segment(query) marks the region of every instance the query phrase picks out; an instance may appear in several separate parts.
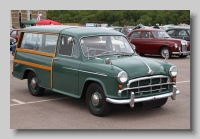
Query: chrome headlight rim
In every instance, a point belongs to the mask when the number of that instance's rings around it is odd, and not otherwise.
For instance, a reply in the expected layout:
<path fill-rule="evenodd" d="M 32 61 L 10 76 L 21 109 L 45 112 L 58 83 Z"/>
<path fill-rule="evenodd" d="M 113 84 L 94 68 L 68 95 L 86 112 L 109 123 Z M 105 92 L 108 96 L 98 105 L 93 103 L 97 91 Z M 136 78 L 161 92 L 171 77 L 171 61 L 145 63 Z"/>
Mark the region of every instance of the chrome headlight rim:
<path fill-rule="evenodd" d="M 172 66 L 169 70 L 169 73 L 171 77 L 176 77 L 178 73 L 178 70 L 176 66 Z"/>
<path fill-rule="evenodd" d="M 128 75 L 125 71 L 121 71 L 120 73 L 119 71 L 117 78 L 120 83 L 125 83 L 128 79 Z M 123 77 L 125 79 L 122 79 L 122 77 Z M 122 76 L 126 76 L 124 77 Z"/>

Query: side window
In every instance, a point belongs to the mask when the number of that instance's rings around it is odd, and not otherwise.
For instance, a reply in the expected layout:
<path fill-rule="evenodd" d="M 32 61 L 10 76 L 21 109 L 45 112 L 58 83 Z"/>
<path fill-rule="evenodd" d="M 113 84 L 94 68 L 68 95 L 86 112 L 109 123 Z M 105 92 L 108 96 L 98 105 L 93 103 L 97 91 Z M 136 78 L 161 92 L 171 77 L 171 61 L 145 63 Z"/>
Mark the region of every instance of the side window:
<path fill-rule="evenodd" d="M 37 34 L 28 33 L 24 33 L 24 34 L 20 48 L 29 49 L 35 49 L 37 42 Z"/>
<path fill-rule="evenodd" d="M 153 38 L 151 32 L 142 32 L 142 38 L 147 38 L 145 39 Z"/>
<path fill-rule="evenodd" d="M 184 37 L 184 36 L 188 36 L 187 32 L 184 30 L 179 30 L 181 31 L 177 32 L 177 36 Z"/>
<path fill-rule="evenodd" d="M 140 33 L 142 32 L 134 32 L 129 36 L 132 38 L 140 38 Z"/>
<path fill-rule="evenodd" d="M 11 34 L 11 35 L 16 36 L 17 35 L 17 31 L 13 31 Z"/>
<path fill-rule="evenodd" d="M 170 36 L 175 36 L 175 30 L 170 30 L 166 32 L 168 33 L 167 34 Z"/>
<path fill-rule="evenodd" d="M 54 53 L 57 42 L 57 37 L 59 36 L 54 35 L 38 34 L 28 33 L 24 33 L 24 34 L 20 48 L 29 49 L 37 51 L 45 52 L 50 53 Z"/>
<path fill-rule="evenodd" d="M 77 57 L 79 57 L 80 53 L 79 52 L 78 46 L 76 40 L 72 37 L 66 36 L 62 36 L 61 38 L 60 45 L 59 54 L 62 55 Z"/>

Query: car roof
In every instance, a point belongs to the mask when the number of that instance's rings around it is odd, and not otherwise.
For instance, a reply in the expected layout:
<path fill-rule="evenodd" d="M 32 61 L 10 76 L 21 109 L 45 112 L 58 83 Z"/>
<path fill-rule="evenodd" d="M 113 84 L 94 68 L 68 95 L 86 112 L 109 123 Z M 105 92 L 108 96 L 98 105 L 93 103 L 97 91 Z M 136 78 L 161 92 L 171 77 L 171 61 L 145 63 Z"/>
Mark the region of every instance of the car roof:
<path fill-rule="evenodd" d="M 173 28 L 168 29 L 166 30 L 171 30 L 182 29 L 186 29 L 186 30 L 191 28 L 187 27 L 175 27 Z"/>
<path fill-rule="evenodd" d="M 123 35 L 123 34 L 114 30 L 109 29 L 105 28 L 93 27 L 88 27 L 76 26 L 72 26 L 56 25 L 48 25 L 46 26 L 39 26 L 27 27 L 22 30 L 25 32 L 33 32 L 50 33 L 55 33 L 60 34 L 58 33 L 65 35 L 70 35 L 79 38 L 87 36 L 104 35 Z"/>
<path fill-rule="evenodd" d="M 151 28 L 141 28 L 139 29 L 135 29 L 132 31 L 163 31 L 163 29 L 159 29 Z"/>

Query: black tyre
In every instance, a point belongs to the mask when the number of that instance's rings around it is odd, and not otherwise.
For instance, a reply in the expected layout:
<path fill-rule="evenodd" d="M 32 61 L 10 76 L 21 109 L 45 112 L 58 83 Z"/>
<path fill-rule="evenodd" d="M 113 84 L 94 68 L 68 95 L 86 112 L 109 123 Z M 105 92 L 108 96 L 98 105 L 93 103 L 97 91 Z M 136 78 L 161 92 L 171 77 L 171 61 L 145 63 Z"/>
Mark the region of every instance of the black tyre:
<path fill-rule="evenodd" d="M 36 96 L 40 96 L 44 94 L 45 89 L 41 87 L 39 87 L 37 82 L 37 78 L 34 72 L 31 71 L 28 76 L 28 80 L 27 80 L 29 92 L 32 94 L 30 95 Z"/>
<path fill-rule="evenodd" d="M 171 58 L 171 53 L 168 47 L 162 47 L 160 51 L 160 54 L 162 58 L 165 58 L 165 53 L 168 54 L 168 58 Z"/>
<path fill-rule="evenodd" d="M 182 54 L 178 56 L 181 58 L 186 58 L 187 56 L 188 55 L 184 55 Z"/>
<path fill-rule="evenodd" d="M 109 113 L 110 109 L 110 105 L 106 100 L 106 98 L 104 92 L 102 88 L 99 84 L 95 83 L 91 83 L 87 89 L 86 94 L 86 103 L 89 110 L 93 115 L 101 117 L 105 116 Z"/>

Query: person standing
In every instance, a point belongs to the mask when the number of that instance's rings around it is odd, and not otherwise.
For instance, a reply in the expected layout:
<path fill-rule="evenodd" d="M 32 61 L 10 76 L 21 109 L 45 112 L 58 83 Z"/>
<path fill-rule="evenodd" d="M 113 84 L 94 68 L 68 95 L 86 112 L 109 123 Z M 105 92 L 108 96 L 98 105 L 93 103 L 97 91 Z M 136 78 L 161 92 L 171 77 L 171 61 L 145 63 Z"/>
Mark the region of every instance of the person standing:
<path fill-rule="evenodd" d="M 156 24 L 153 28 L 161 29 L 159 27 L 159 24 L 157 22 Z"/>

